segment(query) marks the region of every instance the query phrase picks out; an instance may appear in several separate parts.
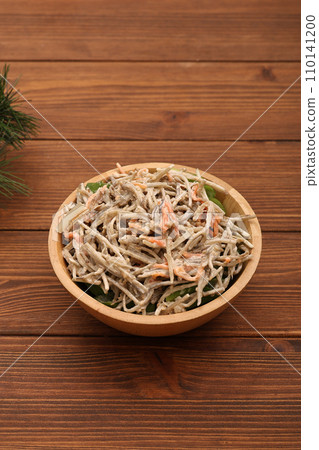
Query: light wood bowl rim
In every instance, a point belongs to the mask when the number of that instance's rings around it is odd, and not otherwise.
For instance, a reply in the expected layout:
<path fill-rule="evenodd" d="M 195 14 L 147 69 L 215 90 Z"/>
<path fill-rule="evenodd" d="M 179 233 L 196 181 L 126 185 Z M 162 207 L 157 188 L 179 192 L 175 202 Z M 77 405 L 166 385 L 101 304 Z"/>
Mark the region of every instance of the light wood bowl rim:
<path fill-rule="evenodd" d="M 170 324 L 193 321 L 201 317 L 208 315 L 219 309 L 223 310 L 225 306 L 225 302 L 229 303 L 243 290 L 250 280 L 255 272 L 259 262 L 262 246 L 262 240 L 261 229 L 257 218 L 248 220 L 251 228 L 251 241 L 254 246 L 252 253 L 252 257 L 247 263 L 242 272 L 233 285 L 222 294 L 223 296 L 216 299 L 204 305 L 189 311 L 170 315 L 148 316 L 138 315 L 116 310 L 102 304 L 86 293 L 72 281 L 67 269 L 61 252 L 62 246 L 61 235 L 57 235 L 56 229 L 58 217 L 55 215 L 50 228 L 48 243 L 49 255 L 52 266 L 56 275 L 61 283 L 72 296 L 78 299 L 79 303 L 85 304 L 85 309 L 90 309 L 100 314 L 119 322 L 140 325 L 150 325 L 158 327 Z M 203 171 L 199 171 L 205 178 L 222 186 L 226 189 L 227 195 L 232 197 L 238 203 L 239 203 L 245 214 L 253 215 L 254 212 L 244 197 L 230 185 L 217 177 Z M 167 167 L 172 164 L 166 163 L 156 163 L 141 163 L 124 166 L 123 169 L 127 171 L 137 168 L 146 168 L 150 169 Z M 116 169 L 112 169 L 94 177 L 84 183 L 100 181 L 116 171 Z M 74 190 L 61 205 L 59 210 L 69 203 L 75 200 L 76 190 Z M 174 164 L 175 168 L 180 169 L 184 168 L 188 171 L 193 172 L 197 169 L 187 166 Z"/>

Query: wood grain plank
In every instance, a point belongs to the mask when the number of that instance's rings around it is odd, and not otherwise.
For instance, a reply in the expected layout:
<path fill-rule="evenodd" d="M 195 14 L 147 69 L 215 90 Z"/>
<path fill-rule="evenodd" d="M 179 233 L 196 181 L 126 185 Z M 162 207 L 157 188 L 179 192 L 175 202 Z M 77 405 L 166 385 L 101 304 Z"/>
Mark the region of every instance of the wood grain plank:
<path fill-rule="evenodd" d="M 25 63 L 14 63 L 12 68 L 11 79 L 23 73 L 19 88 L 54 126 L 69 139 L 199 140 L 234 140 L 272 104 L 279 96 L 300 74 L 299 63 L 145 63 L 82 63 L 78 62 L 52 63 Z M 298 83 L 245 135 L 245 139 L 271 140 L 300 138 L 300 83 Z M 44 122 L 40 138 L 58 138 L 57 134 Z"/>
<path fill-rule="evenodd" d="M 132 60 L 249 60 L 300 60 L 299 44 L 300 4 L 297 0 L 266 0 L 259 2 L 252 0 L 243 0 L 239 2 L 232 0 L 199 1 L 183 0 L 149 0 L 137 3 L 126 0 L 93 0 L 89 2 L 82 0 L 67 2 L 60 0 L 51 0 L 44 2 L 37 0 L 30 0 L 27 4 L 22 0 L 7 2 L 0 0 L 1 15 L 3 23 L 0 30 L 0 56 L 5 59 L 28 60 Z"/>
<path fill-rule="evenodd" d="M 73 448 L 199 448 L 245 448 L 250 449 L 299 448 L 299 390 L 300 376 L 259 339 L 230 339 L 138 338 L 59 338 L 42 338 L 2 379 L 0 388 L 2 425 L 0 432 L 2 446 L 13 448 Z M 0 338 L 1 369 L 5 368 L 32 342 L 33 338 Z M 298 368 L 300 359 L 299 340 L 280 340 L 285 356 Z"/>
<path fill-rule="evenodd" d="M 0 335 L 26 334 L 40 335 L 72 302 L 70 295 L 64 290 L 55 276 L 49 261 L 47 251 L 47 232 L 20 232 L 0 232 L 0 283 L 2 300 L 0 304 Z M 300 336 L 300 233 L 264 233 L 262 257 L 255 276 L 247 288 L 236 300 L 236 307 L 264 336 Z M 94 335 L 121 336 L 122 334 L 97 321 L 86 313 L 79 305 L 75 305 L 48 332 L 54 335 Z M 224 313 L 209 323 L 198 329 L 187 333 L 187 336 L 209 337 L 214 336 L 256 336 L 256 332 L 230 307 Z"/>
<path fill-rule="evenodd" d="M 257 214 L 263 230 L 300 230 L 300 169 L 299 154 L 300 144 L 296 142 L 239 142 L 208 171 L 232 184 L 245 196 Z M 0 209 L 0 229 L 48 229 L 54 213 L 67 196 L 79 183 L 88 179 L 95 175 L 94 170 L 70 147 L 64 141 L 32 141 L 26 146 L 23 157 L 15 165 L 18 174 L 34 189 L 30 198 L 18 197 L 6 203 L 6 209 Z M 151 161 L 173 162 L 198 167 L 205 170 L 213 163 L 230 144 L 230 142 L 122 142 L 73 141 L 75 147 L 101 172 L 112 169 L 119 160 L 123 165 Z"/>

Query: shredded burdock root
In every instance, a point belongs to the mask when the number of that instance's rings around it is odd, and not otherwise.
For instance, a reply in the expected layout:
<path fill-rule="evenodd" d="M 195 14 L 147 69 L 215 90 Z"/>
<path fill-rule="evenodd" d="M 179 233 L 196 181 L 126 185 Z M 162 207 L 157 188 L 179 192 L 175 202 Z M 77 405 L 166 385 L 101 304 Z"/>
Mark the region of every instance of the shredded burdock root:
<path fill-rule="evenodd" d="M 168 314 L 183 312 L 211 301 L 228 288 L 234 277 L 242 270 L 244 262 L 251 258 L 250 234 L 243 228 L 243 220 L 250 220 L 253 216 L 226 216 L 223 205 L 216 197 L 216 192 L 225 193 L 224 188 L 201 177 L 199 172 L 190 175 L 186 170 L 178 170 L 171 166 L 161 169 L 136 169 L 126 173 L 118 163 L 118 170 L 103 181 L 79 185 L 75 202 L 67 205 L 58 229 L 63 233 L 63 254 L 73 281 L 85 289 L 93 284 L 88 293 L 104 304 L 126 312 L 151 315 Z"/>

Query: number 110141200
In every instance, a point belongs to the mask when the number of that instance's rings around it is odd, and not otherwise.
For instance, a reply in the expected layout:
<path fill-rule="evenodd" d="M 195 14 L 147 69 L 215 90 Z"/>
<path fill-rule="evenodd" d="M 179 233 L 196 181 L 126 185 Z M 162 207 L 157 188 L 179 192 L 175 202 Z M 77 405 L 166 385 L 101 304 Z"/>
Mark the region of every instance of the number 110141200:
<path fill-rule="evenodd" d="M 305 54 L 306 62 L 306 67 L 305 71 L 306 77 L 306 81 L 315 81 L 315 15 L 307 15 L 306 18 L 306 40 L 305 38 L 306 50 Z"/>

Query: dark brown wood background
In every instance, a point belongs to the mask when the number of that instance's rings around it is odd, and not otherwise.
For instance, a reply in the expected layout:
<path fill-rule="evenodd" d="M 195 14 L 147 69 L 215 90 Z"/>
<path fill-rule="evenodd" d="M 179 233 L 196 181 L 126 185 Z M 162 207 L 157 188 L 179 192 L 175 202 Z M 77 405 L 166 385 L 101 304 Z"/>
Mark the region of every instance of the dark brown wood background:
<path fill-rule="evenodd" d="M 299 0 L 214 0 L 172 0 L 133 2 L 129 0 L 11 1 L 0 0 L 0 60 L 11 64 L 11 80 L 21 73 L 20 89 L 42 113 L 100 171 L 107 171 L 117 162 L 170 161 L 206 169 L 299 75 Z M 0 381 L 0 449 L 42 448 L 179 449 L 299 449 L 299 375 L 231 308 L 207 325 L 183 335 L 161 339 L 130 337 L 99 323 L 75 304 Z M 298 369 L 300 362 L 299 283 L 300 219 L 299 190 L 300 86 L 298 82 L 210 171 L 236 187 L 248 200 L 258 215 L 263 231 L 263 254 L 256 274 L 244 293 L 236 301 L 236 308 Z M 17 173 L 25 178 L 34 191 L 30 198 L 17 197 L 0 210 L 0 369 L 5 370 L 73 301 L 56 279 L 48 260 L 47 247 L 48 230 L 52 216 L 66 196 L 79 182 L 94 176 L 92 168 L 43 121 L 40 138 L 27 144 L 23 158 L 16 163 Z"/>

